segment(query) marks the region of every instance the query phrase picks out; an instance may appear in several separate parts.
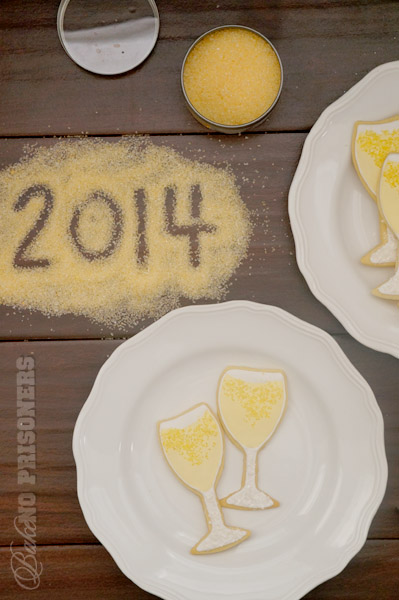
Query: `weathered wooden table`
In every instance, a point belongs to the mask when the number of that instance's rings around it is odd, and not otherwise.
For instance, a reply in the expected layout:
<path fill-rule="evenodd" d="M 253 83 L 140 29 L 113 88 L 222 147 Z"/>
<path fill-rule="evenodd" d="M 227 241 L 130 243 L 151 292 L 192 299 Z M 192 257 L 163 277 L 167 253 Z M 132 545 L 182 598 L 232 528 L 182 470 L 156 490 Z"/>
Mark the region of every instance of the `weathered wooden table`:
<path fill-rule="evenodd" d="M 249 277 L 248 260 L 242 264 L 227 299 L 248 299 L 281 307 L 331 333 L 373 389 L 385 418 L 386 446 L 390 470 L 387 494 L 372 524 L 366 545 L 343 573 L 308 594 L 307 599 L 396 599 L 399 582 L 398 460 L 399 456 L 399 377 L 398 360 L 364 347 L 350 337 L 332 315 L 313 297 L 298 270 L 287 211 L 287 195 L 304 139 L 320 112 L 376 65 L 399 58 L 399 4 L 395 2 L 362 1 L 274 0 L 223 1 L 157 0 L 161 17 L 161 36 L 150 58 L 134 72 L 105 79 L 81 70 L 66 56 L 58 40 L 56 28 L 57 0 L 0 0 L 0 167 L 20 158 L 25 143 L 35 141 L 39 145 L 54 143 L 53 136 L 77 135 L 112 136 L 136 132 L 150 134 L 156 143 L 162 140 L 191 157 L 196 150 L 206 162 L 229 162 L 241 182 L 242 196 L 250 210 L 259 212 L 250 252 L 253 276 Z M 142 323 L 135 329 L 109 332 L 80 317 L 47 318 L 39 313 L 29 314 L 0 306 L 0 450 L 1 472 L 0 547 L 1 598 L 93 599 L 149 598 L 123 575 L 86 526 L 76 497 L 76 475 L 71 446 L 73 426 L 101 364 L 119 344 L 148 323 Z M 210 136 L 187 112 L 179 87 L 180 66 L 190 42 L 209 28 L 230 22 L 252 26 L 271 38 L 280 52 L 285 70 L 285 84 L 280 102 L 266 123 L 252 135 L 237 137 Z M 23 539 L 14 528 L 20 490 L 17 479 L 17 414 L 16 410 L 17 360 L 21 356 L 34 356 L 36 376 L 36 481 L 33 487 L 37 500 L 37 558 L 43 565 L 39 588 L 30 592 L 17 585 L 11 567 L 10 543 L 16 553 Z M 262 225 L 263 218 L 268 220 L 267 232 Z"/>

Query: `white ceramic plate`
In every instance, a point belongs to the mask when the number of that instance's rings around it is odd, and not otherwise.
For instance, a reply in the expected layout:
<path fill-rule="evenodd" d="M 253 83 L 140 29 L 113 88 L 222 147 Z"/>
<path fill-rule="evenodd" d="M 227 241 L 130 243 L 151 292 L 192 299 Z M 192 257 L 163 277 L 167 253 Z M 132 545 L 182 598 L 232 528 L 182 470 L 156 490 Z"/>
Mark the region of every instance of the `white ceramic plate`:
<path fill-rule="evenodd" d="M 377 207 L 363 187 L 352 164 L 351 153 L 351 139 L 354 123 L 358 120 L 380 120 L 399 113 L 399 61 L 385 64 L 375 69 L 323 112 L 306 139 L 300 161 L 289 192 L 289 210 L 291 225 L 295 240 L 297 262 L 312 292 L 336 317 L 354 338 L 369 347 L 399 357 L 399 310 L 396 302 L 384 300 L 373 296 L 370 291 L 393 275 L 393 269 L 369 267 L 360 263 L 360 258 L 379 242 L 379 233 Z"/>
<path fill-rule="evenodd" d="M 188 307 L 173 311 L 119 347 L 101 369 L 92 391 L 79 416 L 72 443 L 78 472 L 78 496 L 88 525 L 126 575 L 145 590 L 169 600 L 277 600 L 297 600 L 310 589 L 340 572 L 365 542 L 370 523 L 382 499 L 386 487 L 387 471 L 383 437 L 383 420 L 372 391 L 329 335 L 277 308 L 248 302 L 229 302 L 225 304 Z M 156 421 L 175 415 L 204 400 L 215 409 L 217 384 L 220 373 L 228 364 L 284 369 L 288 377 L 287 411 L 277 431 L 260 454 L 259 476 L 260 486 L 281 502 L 281 507 L 267 511 L 224 510 L 227 523 L 252 529 L 252 537 L 240 545 L 217 555 L 194 556 L 188 551 L 207 530 L 199 498 L 181 485 L 166 464 L 157 437 Z M 217 489 L 220 498 L 239 487 L 243 455 L 227 440 L 225 468 Z"/>

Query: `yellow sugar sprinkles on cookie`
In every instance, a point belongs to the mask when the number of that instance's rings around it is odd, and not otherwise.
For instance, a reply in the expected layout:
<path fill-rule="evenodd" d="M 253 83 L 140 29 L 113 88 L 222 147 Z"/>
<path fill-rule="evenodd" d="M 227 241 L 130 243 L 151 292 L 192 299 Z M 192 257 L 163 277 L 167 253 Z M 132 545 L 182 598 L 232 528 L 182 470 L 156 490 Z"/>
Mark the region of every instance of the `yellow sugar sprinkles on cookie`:
<path fill-rule="evenodd" d="M 391 152 L 399 152 L 399 115 L 380 121 L 359 121 L 355 123 L 352 140 L 352 156 L 354 165 L 360 179 L 370 196 L 376 201 L 381 169 L 387 155 Z M 362 258 L 362 262 L 371 266 L 391 266 L 395 265 L 398 242 L 396 237 L 379 210 L 381 243 L 374 248 Z"/>
<path fill-rule="evenodd" d="M 380 181 L 377 195 L 379 208 L 386 222 L 393 232 L 399 243 L 399 153 L 389 153 L 382 166 Z M 395 273 L 389 280 L 382 284 L 372 292 L 376 295 L 388 299 L 396 300 L 399 299 L 399 253 L 396 262 Z"/>

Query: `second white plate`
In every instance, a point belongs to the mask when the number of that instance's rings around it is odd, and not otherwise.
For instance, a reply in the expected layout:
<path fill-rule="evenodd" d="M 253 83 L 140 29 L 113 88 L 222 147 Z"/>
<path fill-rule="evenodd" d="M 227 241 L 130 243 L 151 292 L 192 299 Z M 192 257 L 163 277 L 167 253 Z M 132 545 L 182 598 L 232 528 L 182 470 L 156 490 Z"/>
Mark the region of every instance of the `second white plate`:
<path fill-rule="evenodd" d="M 399 113 L 399 61 L 385 64 L 373 70 L 350 90 L 323 112 L 306 139 L 300 161 L 289 192 L 289 210 L 291 225 L 295 240 L 297 262 L 312 292 L 337 318 L 354 338 L 373 349 L 389 353 L 399 358 L 399 309 L 396 302 L 381 299 L 371 295 L 371 290 L 393 275 L 393 269 L 368 267 L 360 263 L 360 258 L 379 242 L 378 209 L 363 187 L 352 164 L 351 153 L 351 140 L 354 123 L 358 120 L 380 120 Z"/>

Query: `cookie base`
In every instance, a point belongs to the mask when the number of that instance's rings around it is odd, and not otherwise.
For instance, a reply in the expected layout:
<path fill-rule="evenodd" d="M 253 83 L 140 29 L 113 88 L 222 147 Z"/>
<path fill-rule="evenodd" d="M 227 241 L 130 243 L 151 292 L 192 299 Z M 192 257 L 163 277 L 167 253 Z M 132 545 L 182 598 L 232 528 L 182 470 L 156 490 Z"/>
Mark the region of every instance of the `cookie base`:
<path fill-rule="evenodd" d="M 224 540 L 225 542 L 221 547 L 220 542 L 220 533 L 212 530 L 197 543 L 191 550 L 191 554 L 209 554 L 223 551 L 238 545 L 249 537 L 251 532 L 248 530 L 235 527 L 226 527 L 224 534 Z"/>
<path fill-rule="evenodd" d="M 397 242 L 391 230 L 389 230 L 385 222 L 380 217 L 380 235 L 381 243 L 376 246 L 360 259 L 363 264 L 374 267 L 388 267 L 395 266 L 397 251 Z"/>
<path fill-rule="evenodd" d="M 220 501 L 221 505 L 226 508 L 232 508 L 246 510 L 263 510 L 277 507 L 281 504 L 276 500 L 264 492 L 256 488 L 249 490 L 243 486 L 240 490 L 229 495 Z"/>
<path fill-rule="evenodd" d="M 376 288 L 371 291 L 376 296 L 389 300 L 399 300 L 399 270 L 397 266 L 397 270 L 394 276 Z"/>

